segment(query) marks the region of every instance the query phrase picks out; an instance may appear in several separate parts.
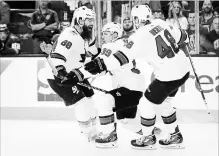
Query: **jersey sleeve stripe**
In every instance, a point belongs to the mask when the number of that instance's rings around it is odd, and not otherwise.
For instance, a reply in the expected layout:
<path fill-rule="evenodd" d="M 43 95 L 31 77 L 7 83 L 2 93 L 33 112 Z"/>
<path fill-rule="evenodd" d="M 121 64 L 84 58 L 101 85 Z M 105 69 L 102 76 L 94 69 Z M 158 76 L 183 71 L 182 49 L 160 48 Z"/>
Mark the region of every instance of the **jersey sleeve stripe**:
<path fill-rule="evenodd" d="M 67 61 L 65 57 L 63 55 L 56 53 L 51 53 L 51 58 L 54 58 L 63 60 L 65 63 Z"/>
<path fill-rule="evenodd" d="M 96 41 L 96 37 L 93 42 L 89 44 L 89 47 L 93 46 L 94 44 L 95 46 Z"/>
<path fill-rule="evenodd" d="M 129 60 L 125 54 L 120 51 L 117 52 L 113 54 L 115 58 L 119 61 L 121 66 L 125 64 L 129 63 Z"/>
<path fill-rule="evenodd" d="M 185 30 L 180 29 L 181 33 L 181 35 L 180 39 L 178 43 L 179 44 L 183 43 L 187 38 L 187 32 L 186 34 Z"/>
<path fill-rule="evenodd" d="M 79 72 L 81 71 L 77 69 L 73 69 L 72 72 L 74 72 L 76 75 L 80 83 L 81 80 L 82 82 L 84 78 L 82 72 Z"/>

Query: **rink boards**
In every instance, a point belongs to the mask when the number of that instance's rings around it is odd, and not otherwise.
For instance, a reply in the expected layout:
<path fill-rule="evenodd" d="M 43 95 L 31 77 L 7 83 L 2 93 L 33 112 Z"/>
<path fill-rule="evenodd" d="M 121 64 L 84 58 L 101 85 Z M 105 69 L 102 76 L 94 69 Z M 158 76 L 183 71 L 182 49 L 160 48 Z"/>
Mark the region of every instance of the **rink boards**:
<path fill-rule="evenodd" d="M 52 77 L 52 74 L 48 64 L 45 58 L 27 57 L 25 58 L 19 57 L 17 58 L 0 58 L 1 68 L 0 78 L 1 80 L 1 89 L 0 93 L 1 101 L 1 108 L 49 108 L 66 108 L 64 104 L 60 98 L 54 93 L 48 85 L 47 81 L 47 77 Z M 218 110 L 219 81 L 218 68 L 218 57 L 193 57 L 194 64 L 201 83 L 210 109 L 213 110 Z M 175 100 L 176 107 L 180 109 L 193 110 L 204 110 L 205 106 L 200 93 L 198 89 L 194 74 L 191 67 L 190 79 L 179 89 L 178 95 Z M 109 90 L 111 87 L 111 81 L 109 77 L 105 78 L 101 77 L 103 78 L 98 78 L 94 81 L 93 85 L 104 88 Z M 146 84 L 149 84 L 150 80 L 153 79 L 153 75 L 150 70 L 150 69 L 146 64 L 142 64 L 140 68 L 145 70 L 143 72 L 146 78 Z"/>

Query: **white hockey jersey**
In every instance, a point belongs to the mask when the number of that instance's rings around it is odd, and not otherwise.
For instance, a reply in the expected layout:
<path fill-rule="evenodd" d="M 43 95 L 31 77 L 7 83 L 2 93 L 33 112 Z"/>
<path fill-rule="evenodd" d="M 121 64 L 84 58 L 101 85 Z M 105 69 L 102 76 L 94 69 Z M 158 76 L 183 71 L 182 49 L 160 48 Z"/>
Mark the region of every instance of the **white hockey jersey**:
<path fill-rule="evenodd" d="M 85 57 L 87 48 L 89 48 L 88 43 L 84 41 L 84 40 L 77 31 L 74 27 L 68 27 L 62 32 L 54 44 L 54 46 L 51 54 L 51 58 L 54 66 L 62 65 L 65 66 L 67 72 L 69 72 L 73 69 L 82 67 L 85 61 Z"/>
<path fill-rule="evenodd" d="M 141 74 L 137 74 L 131 71 L 132 67 L 133 69 L 133 64 L 126 64 L 120 68 L 113 70 L 109 71 L 112 73 L 112 85 L 113 89 L 115 89 L 121 87 L 125 87 L 131 90 L 142 91 L 144 91 L 145 87 L 144 82 L 144 78 Z M 125 45 L 125 42 L 121 39 L 117 40 L 117 41 L 105 44 L 102 46 L 102 50 L 99 56 L 101 58 L 105 61 L 106 60 L 110 59 L 116 51 L 118 51 L 120 48 L 121 47 Z"/>
<path fill-rule="evenodd" d="M 181 30 L 168 25 L 165 21 L 159 19 L 153 20 L 151 24 L 145 26 L 138 29 L 135 34 L 134 34 L 129 38 L 129 42 L 126 47 L 122 47 L 115 55 L 117 57 L 111 57 L 111 59 L 104 62 L 109 70 L 117 68 L 124 63 L 126 63 L 134 58 L 138 58 L 148 62 L 152 66 L 154 70 L 155 77 L 159 80 L 164 81 L 169 81 L 176 80 L 181 78 L 189 71 L 190 67 L 189 61 L 184 52 L 178 49 L 177 43 L 179 43 L 181 39 Z"/>

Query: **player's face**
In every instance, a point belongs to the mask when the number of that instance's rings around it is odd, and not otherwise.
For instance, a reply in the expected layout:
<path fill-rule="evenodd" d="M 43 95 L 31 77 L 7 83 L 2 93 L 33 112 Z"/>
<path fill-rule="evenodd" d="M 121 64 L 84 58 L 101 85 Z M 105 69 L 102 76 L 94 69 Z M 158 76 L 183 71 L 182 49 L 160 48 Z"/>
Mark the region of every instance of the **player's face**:
<path fill-rule="evenodd" d="M 94 25 L 94 21 L 95 22 L 93 18 L 86 18 L 85 20 L 85 24 L 84 24 L 87 28 L 88 26 L 89 31 L 92 31 Z"/>
<path fill-rule="evenodd" d="M 219 32 L 219 18 L 215 18 L 217 19 L 214 19 L 213 23 L 213 27 L 216 32 Z"/>
<path fill-rule="evenodd" d="M 109 31 L 106 31 L 102 32 L 102 38 L 103 44 L 104 44 L 108 43 L 112 41 L 111 37 L 111 33 Z"/>
<path fill-rule="evenodd" d="M 5 41 L 6 40 L 8 35 L 7 34 L 6 32 L 0 32 L 0 39 L 1 41 Z"/>
<path fill-rule="evenodd" d="M 195 17 L 195 13 L 190 13 L 188 19 L 188 21 L 189 25 L 194 26 L 195 24 L 195 20 L 196 22 Z"/>
<path fill-rule="evenodd" d="M 94 24 L 94 19 L 91 19 L 87 18 L 84 20 L 84 24 L 82 28 L 83 30 L 83 31 L 81 35 L 83 39 L 90 40 L 92 37 L 92 32 Z"/>
<path fill-rule="evenodd" d="M 123 27 L 124 31 L 128 31 L 127 32 L 132 30 L 133 28 L 133 22 L 131 20 L 127 19 L 123 21 Z"/>

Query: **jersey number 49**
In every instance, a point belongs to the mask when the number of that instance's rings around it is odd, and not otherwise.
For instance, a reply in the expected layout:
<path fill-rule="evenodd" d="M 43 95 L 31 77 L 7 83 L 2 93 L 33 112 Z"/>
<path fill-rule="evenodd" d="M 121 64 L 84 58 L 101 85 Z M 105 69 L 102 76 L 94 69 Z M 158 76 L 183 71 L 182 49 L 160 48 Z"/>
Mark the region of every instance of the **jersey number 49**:
<path fill-rule="evenodd" d="M 171 58 L 175 56 L 175 53 L 178 53 L 179 49 L 176 44 L 176 42 L 172 35 L 170 33 L 166 28 L 164 31 L 164 36 L 166 39 L 170 44 L 170 46 L 167 45 L 167 44 L 159 34 L 156 38 L 155 37 L 157 47 L 157 51 L 160 58 L 161 57 L 162 59 L 166 57 L 167 55 L 167 58 Z"/>

